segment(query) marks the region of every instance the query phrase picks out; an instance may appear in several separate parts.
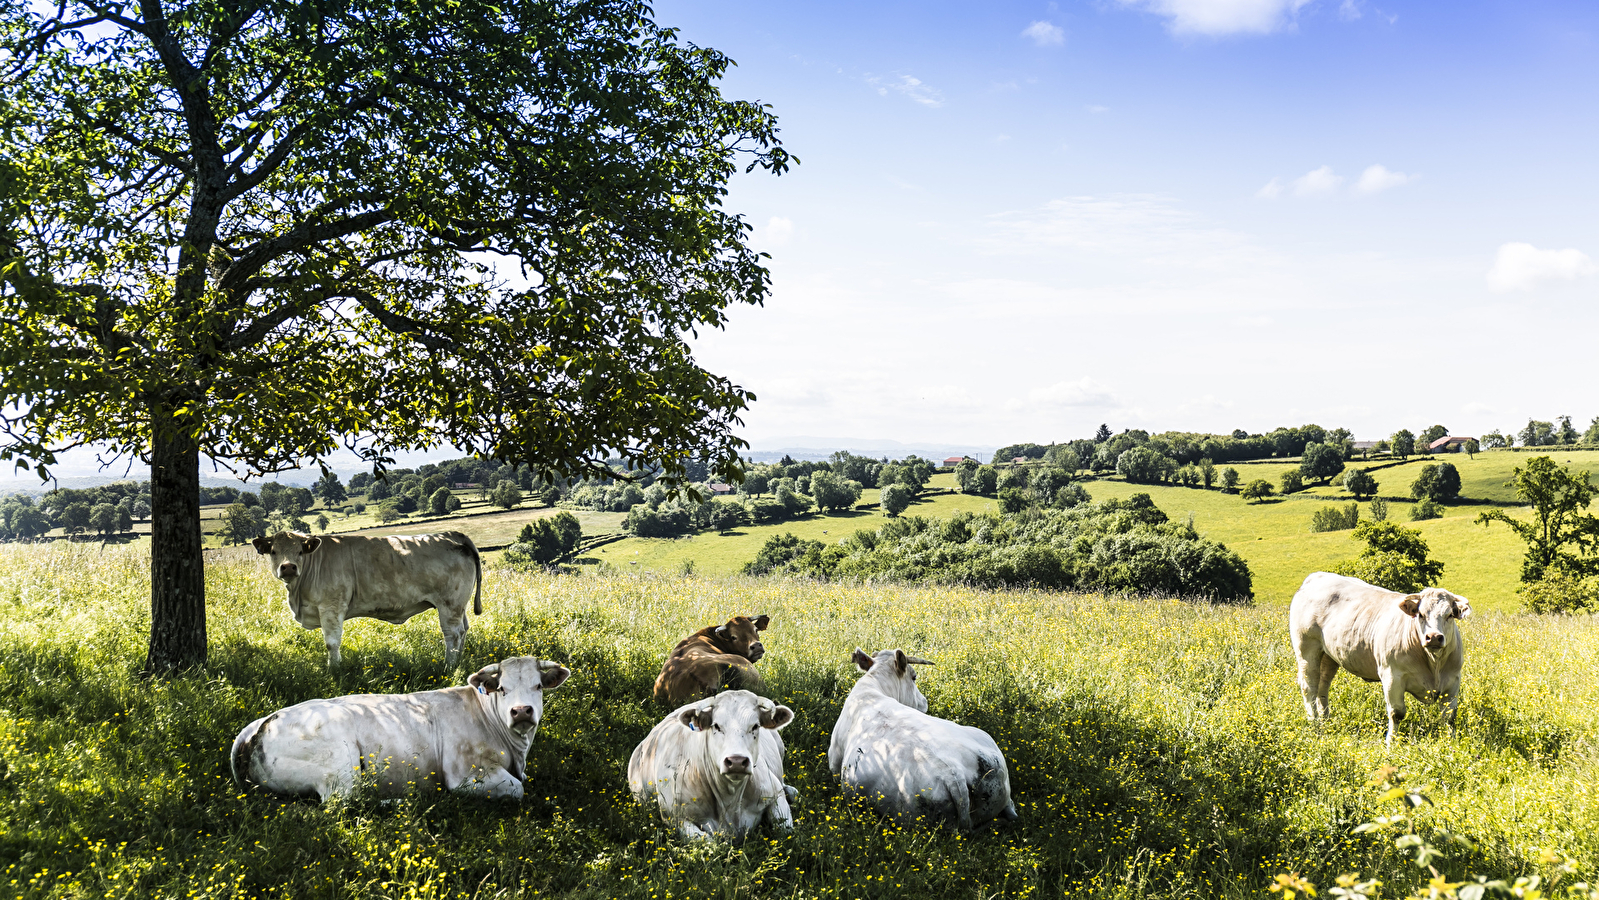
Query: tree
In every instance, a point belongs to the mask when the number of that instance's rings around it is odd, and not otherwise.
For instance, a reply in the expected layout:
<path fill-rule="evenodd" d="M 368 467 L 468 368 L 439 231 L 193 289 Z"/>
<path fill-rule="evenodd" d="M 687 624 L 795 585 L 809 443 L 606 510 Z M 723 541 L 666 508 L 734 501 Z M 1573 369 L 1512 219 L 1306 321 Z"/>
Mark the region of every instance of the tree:
<path fill-rule="evenodd" d="M 495 505 L 508 510 L 520 506 L 522 501 L 521 490 L 517 483 L 511 479 L 506 479 L 499 482 L 492 492 L 489 500 Z"/>
<path fill-rule="evenodd" d="M 998 474 L 997 470 L 992 465 L 981 465 L 975 475 L 975 488 L 974 493 L 985 496 L 994 494 L 997 488 Z"/>
<path fill-rule="evenodd" d="M 1264 479 L 1254 479 L 1245 486 L 1241 492 L 1242 499 L 1249 500 L 1262 501 L 1273 494 L 1273 486 Z"/>
<path fill-rule="evenodd" d="M 1461 448 L 1467 453 L 1469 458 L 1474 460 L 1474 454 L 1480 450 L 1480 445 L 1478 441 L 1474 439 L 1467 439 Z"/>
<path fill-rule="evenodd" d="M 751 471 L 746 474 L 740 487 L 743 493 L 759 496 L 767 492 L 769 488 L 769 480 L 765 472 L 757 471 Z"/>
<path fill-rule="evenodd" d="M 1311 523 L 1311 531 L 1316 533 L 1352 529 L 1356 527 L 1359 521 L 1359 511 L 1358 504 L 1352 502 L 1347 504 L 1323 504 L 1313 512 Z"/>
<path fill-rule="evenodd" d="M 1175 467 L 1172 461 L 1146 446 L 1136 446 L 1125 451 L 1118 457 L 1116 467 L 1117 473 L 1132 483 L 1157 483 L 1164 480 Z"/>
<path fill-rule="evenodd" d="M 132 503 L 125 499 L 116 506 L 116 530 L 120 533 L 126 533 L 132 531 L 133 521 Z"/>
<path fill-rule="evenodd" d="M 1401 429 L 1392 435 L 1390 439 L 1392 452 L 1403 460 L 1415 452 L 1415 436 L 1406 429 Z"/>
<path fill-rule="evenodd" d="M 377 520 L 382 524 L 388 524 L 403 517 L 403 512 L 399 509 L 397 501 L 391 498 L 380 503 L 377 510 L 376 515 Z"/>
<path fill-rule="evenodd" d="M 0 123 L 0 361 L 1 459 L 31 460 L 43 477 L 62 447 L 89 441 L 152 464 L 151 638 L 146 672 L 203 664 L 207 645 L 198 492 L 200 456 L 252 475 L 325 460 L 347 435 L 363 458 L 381 470 L 396 451 L 448 443 L 549 474 L 597 474 L 614 451 L 634 468 L 680 479 L 690 456 L 710 456 L 719 474 L 737 480 L 740 415 L 751 395 L 699 366 L 682 336 L 724 323 L 729 305 L 762 302 L 770 280 L 740 218 L 722 208 L 726 184 L 742 160 L 780 174 L 790 163 L 766 106 L 723 98 L 718 83 L 731 61 L 660 26 L 634 1 L 392 4 L 285 3 L 105 6 L 74 0 L 50 8 L 7 2 L 0 37 L 8 78 Z M 512 285 L 482 259 L 497 255 L 529 277 Z"/>
<path fill-rule="evenodd" d="M 1516 435 L 1524 447 L 1548 446 L 1556 444 L 1558 440 L 1553 423 L 1529 419 L 1527 425 Z"/>
<path fill-rule="evenodd" d="M 999 489 L 997 498 L 1001 512 L 1011 514 L 1021 512 L 1033 504 L 1033 500 L 1028 491 L 1021 488 L 1008 487 Z M 904 510 L 902 506 L 899 510 L 889 513 L 893 516 Z M 884 509 L 889 509 L 885 497 Z"/>
<path fill-rule="evenodd" d="M 1370 473 L 1363 469 L 1352 469 L 1347 472 L 1343 480 L 1343 486 L 1345 490 L 1354 495 L 1357 501 L 1375 495 L 1379 488 L 1379 483 Z"/>
<path fill-rule="evenodd" d="M 1443 508 L 1435 501 L 1430 498 L 1425 498 L 1414 504 L 1410 510 L 1410 520 L 1419 521 L 1441 518 L 1443 513 Z"/>
<path fill-rule="evenodd" d="M 1223 491 L 1229 493 L 1235 492 L 1240 478 L 1238 471 L 1232 467 L 1227 467 L 1222 470 L 1220 479 Z"/>
<path fill-rule="evenodd" d="M 1461 485 L 1460 477 L 1456 468 L 1449 462 L 1438 464 L 1429 464 L 1422 467 L 1411 487 L 1411 493 L 1414 498 L 1420 500 L 1424 499 L 1438 502 L 1455 500 L 1458 496 Z"/>
<path fill-rule="evenodd" d="M 330 521 L 325 513 L 319 513 L 315 521 L 316 526 L 318 531 L 326 533 L 330 524 Z"/>
<path fill-rule="evenodd" d="M 439 487 L 429 498 L 429 512 L 433 515 L 437 516 L 446 514 L 449 510 L 449 501 L 455 498 L 448 487 Z"/>
<path fill-rule="evenodd" d="M 1430 559 L 1427 544 L 1419 532 L 1384 520 L 1359 524 L 1353 532 L 1352 539 L 1364 542 L 1365 546 L 1357 557 L 1337 563 L 1331 568 L 1335 573 L 1354 577 L 1390 590 L 1412 594 L 1441 581 L 1444 563 Z"/>
<path fill-rule="evenodd" d="M 831 511 L 843 510 L 852 507 L 860 498 L 862 489 L 859 483 L 852 480 L 845 479 L 824 470 L 819 470 L 811 476 L 810 486 L 812 494 L 819 508 Z"/>
<path fill-rule="evenodd" d="M 1582 436 L 1582 443 L 1587 444 L 1599 444 L 1599 416 L 1595 416 L 1589 426 Z"/>
<path fill-rule="evenodd" d="M 752 519 L 748 511 L 742 504 L 714 499 L 710 504 L 711 508 L 708 519 L 711 527 L 720 533 L 725 534 L 742 525 L 748 524 Z"/>
<path fill-rule="evenodd" d="M 92 512 L 91 505 L 85 502 L 69 503 L 62 511 L 59 523 L 65 533 L 69 535 L 82 532 L 89 526 Z"/>
<path fill-rule="evenodd" d="M 1102 423 L 1096 431 L 1094 438 L 1095 443 L 1102 443 L 1110 439 L 1112 434 L 1107 424 Z"/>
<path fill-rule="evenodd" d="M 896 482 L 882 488 L 880 494 L 880 506 L 890 518 L 897 516 L 909 507 L 912 498 L 910 490 L 902 484 Z"/>
<path fill-rule="evenodd" d="M 1522 502 L 1532 507 L 1534 520 L 1527 522 L 1515 519 L 1498 509 L 1482 513 L 1475 519 L 1478 524 L 1501 522 L 1509 526 L 1527 545 L 1522 567 L 1521 581 L 1529 584 L 1540 580 L 1551 571 L 1579 577 L 1599 570 L 1599 563 L 1592 554 L 1599 549 L 1599 518 L 1583 513 L 1599 490 L 1590 481 L 1588 472 L 1575 472 L 1544 455 L 1529 460 L 1527 466 L 1515 468 L 1511 483 Z"/>
<path fill-rule="evenodd" d="M 1323 443 L 1312 442 L 1306 444 L 1302 452 L 1300 471 L 1306 478 L 1315 478 L 1325 485 L 1345 469 L 1344 454 L 1341 447 Z"/>
<path fill-rule="evenodd" d="M 233 503 L 225 509 L 222 516 L 220 532 L 225 542 L 230 545 L 237 545 L 251 540 L 259 535 L 258 523 L 250 508 L 241 503 Z"/>
<path fill-rule="evenodd" d="M 1217 470 L 1212 460 L 1208 458 L 1203 458 L 1198 462 L 1198 467 L 1202 482 L 1206 490 L 1211 488 L 1215 482 Z"/>
<path fill-rule="evenodd" d="M 347 500 L 348 496 L 345 489 L 336 473 L 329 470 L 316 482 L 312 490 L 313 494 L 321 499 L 325 507 L 330 508 Z"/>
<path fill-rule="evenodd" d="M 89 527 L 97 534 L 108 539 L 115 532 L 116 519 L 116 507 L 109 503 L 100 503 L 94 505 L 91 509 L 89 520 Z"/>
<path fill-rule="evenodd" d="M 1429 448 L 1431 443 L 1438 439 L 1449 435 L 1449 431 L 1445 426 L 1439 425 L 1434 425 L 1424 430 L 1417 439 L 1417 444 L 1423 448 Z"/>
<path fill-rule="evenodd" d="M 958 488 L 962 493 L 975 493 L 976 474 L 980 464 L 968 457 L 963 459 L 954 469 L 955 480 Z"/>
<path fill-rule="evenodd" d="M 1568 445 L 1577 443 L 1580 439 L 1580 435 L 1573 425 L 1570 416 L 1561 416 L 1556 418 L 1559 423 L 1557 439 L 1559 444 Z"/>
<path fill-rule="evenodd" d="M 1481 445 L 1482 449 L 1499 449 L 1509 447 L 1511 442 L 1497 429 L 1483 435 Z M 1599 419 L 1596 419 L 1596 423 L 1599 423 Z"/>
<path fill-rule="evenodd" d="M 1281 493 L 1286 495 L 1300 491 L 1304 489 L 1303 478 L 1301 472 L 1297 470 L 1290 470 L 1282 473 L 1280 480 L 1280 485 Z"/>

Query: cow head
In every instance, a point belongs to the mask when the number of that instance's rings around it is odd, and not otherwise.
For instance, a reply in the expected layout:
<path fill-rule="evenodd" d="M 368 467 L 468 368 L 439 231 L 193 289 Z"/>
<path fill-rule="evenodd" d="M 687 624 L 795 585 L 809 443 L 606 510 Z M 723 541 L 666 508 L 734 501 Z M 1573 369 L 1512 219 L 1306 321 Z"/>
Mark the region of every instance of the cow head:
<path fill-rule="evenodd" d="M 765 630 L 769 624 L 770 616 L 763 614 L 752 616 L 737 616 L 715 629 L 714 638 L 719 647 L 725 652 L 741 656 L 752 662 L 757 662 L 764 654 L 764 647 L 759 638 L 759 632 Z"/>
<path fill-rule="evenodd" d="M 759 759 L 761 728 L 780 730 L 793 720 L 793 710 L 747 691 L 738 690 L 725 692 L 681 710 L 676 716 L 683 727 L 706 734 L 706 759 L 717 766 L 720 774 L 737 779 L 750 775 Z"/>
<path fill-rule="evenodd" d="M 503 725 L 520 737 L 535 732 L 542 718 L 544 692 L 558 688 L 568 677 L 571 671 L 555 662 L 525 656 L 511 658 L 484 667 L 467 678 L 468 685 L 488 700 L 489 707 Z"/>
<path fill-rule="evenodd" d="M 321 539 L 310 535 L 291 532 L 281 532 L 269 538 L 263 537 L 255 538 L 252 543 L 259 554 L 265 555 L 270 554 L 270 563 L 272 575 L 291 587 L 301 573 L 305 558 L 316 551 L 321 544 Z"/>
<path fill-rule="evenodd" d="M 918 657 L 909 656 L 899 649 L 878 651 L 873 657 L 856 647 L 852 659 L 860 671 L 877 679 L 879 689 L 886 695 L 905 705 L 925 713 L 929 707 L 927 701 L 916 686 L 917 674 L 914 665 L 933 665 L 932 661 Z"/>
<path fill-rule="evenodd" d="M 1398 602 L 1400 609 L 1407 615 L 1417 619 L 1422 635 L 1423 645 L 1430 651 L 1439 651 L 1446 645 L 1448 630 L 1453 628 L 1453 620 L 1468 618 L 1471 611 L 1468 599 L 1439 588 L 1427 588 L 1418 593 L 1404 596 Z"/>

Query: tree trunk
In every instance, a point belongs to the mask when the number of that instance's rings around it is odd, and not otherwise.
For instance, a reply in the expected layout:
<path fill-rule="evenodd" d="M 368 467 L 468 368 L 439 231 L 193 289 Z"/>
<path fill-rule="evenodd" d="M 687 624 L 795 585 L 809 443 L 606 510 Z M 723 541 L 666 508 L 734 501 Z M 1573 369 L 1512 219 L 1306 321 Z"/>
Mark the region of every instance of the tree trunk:
<path fill-rule="evenodd" d="M 153 421 L 151 480 L 152 563 L 151 626 L 148 656 L 143 670 L 146 675 L 157 675 L 205 664 L 207 656 L 205 593 L 199 503 L 199 445 L 178 420 Z"/>

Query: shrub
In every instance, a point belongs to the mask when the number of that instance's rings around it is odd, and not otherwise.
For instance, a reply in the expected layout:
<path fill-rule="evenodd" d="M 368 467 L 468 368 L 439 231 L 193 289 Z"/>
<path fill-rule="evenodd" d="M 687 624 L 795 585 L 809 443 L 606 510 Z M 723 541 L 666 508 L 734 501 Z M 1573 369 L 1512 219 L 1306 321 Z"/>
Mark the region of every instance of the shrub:
<path fill-rule="evenodd" d="M 772 536 L 764 544 L 754 559 L 744 565 L 741 572 L 746 575 L 763 575 L 791 568 L 790 564 L 796 560 L 811 554 L 820 554 L 825 546 L 821 541 L 799 539 L 792 534 L 786 533 Z"/>
<path fill-rule="evenodd" d="M 1297 492 L 1303 490 L 1304 486 L 1303 477 L 1299 471 L 1290 470 L 1283 473 L 1280 480 L 1281 492 L 1285 495 Z"/>
<path fill-rule="evenodd" d="M 1238 471 L 1232 467 L 1227 467 L 1222 469 L 1220 478 L 1223 491 L 1229 493 L 1235 493 L 1240 479 Z"/>
<path fill-rule="evenodd" d="M 750 514 L 742 504 L 721 500 L 713 500 L 708 505 L 709 509 L 708 518 L 709 525 L 720 533 L 726 533 L 742 525 L 748 524 L 751 520 Z"/>
<path fill-rule="evenodd" d="M 1374 497 L 1370 501 L 1369 506 L 1371 517 L 1374 521 L 1383 521 L 1387 519 L 1389 509 L 1387 501 L 1380 497 Z"/>
<path fill-rule="evenodd" d="M 1379 482 L 1364 469 L 1355 469 L 1347 472 L 1343 480 L 1344 489 L 1355 496 L 1357 500 L 1370 496 L 1374 496 L 1379 488 Z"/>
<path fill-rule="evenodd" d="M 1539 580 L 1523 585 L 1521 592 L 1524 606 L 1527 611 L 1537 614 L 1591 612 L 1599 608 L 1599 577 L 1577 578 L 1565 572 L 1550 570 Z"/>
<path fill-rule="evenodd" d="M 1123 452 L 1117 459 L 1116 472 L 1131 483 L 1158 483 L 1166 480 L 1175 468 L 1175 463 L 1158 452 L 1146 446 L 1137 446 Z"/>
<path fill-rule="evenodd" d="M 1357 557 L 1339 562 L 1332 567 L 1333 572 L 1358 578 L 1369 583 L 1404 593 L 1413 593 L 1442 579 L 1444 563 L 1429 558 L 1429 548 L 1419 532 L 1385 521 L 1360 524 L 1351 537 L 1367 545 Z"/>
<path fill-rule="evenodd" d="M 624 528 L 641 537 L 656 537 L 661 538 L 676 537 L 695 531 L 692 518 L 686 510 L 675 506 L 665 506 L 655 509 L 650 508 L 647 504 L 637 504 L 630 510 L 624 523 Z"/>
<path fill-rule="evenodd" d="M 1409 518 L 1413 521 L 1420 521 L 1441 518 L 1444 509 L 1436 502 L 1430 499 L 1424 499 L 1412 506 Z"/>
<path fill-rule="evenodd" d="M 1003 513 L 1017 513 L 1032 505 L 1032 499 L 1028 491 L 1021 488 L 1011 487 L 1000 488 L 998 495 L 999 507 Z"/>
<path fill-rule="evenodd" d="M 507 548 L 501 559 L 507 564 L 517 568 L 549 565 L 573 552 L 581 540 L 581 525 L 571 512 L 562 511 L 554 516 L 540 518 L 524 526 L 516 543 Z"/>
<path fill-rule="evenodd" d="M 454 498 L 449 488 L 445 487 L 438 487 L 431 495 L 429 499 L 429 511 L 434 515 L 445 515 L 449 510 L 449 501 Z"/>
<path fill-rule="evenodd" d="M 1347 504 L 1325 504 L 1313 513 L 1311 525 L 1312 532 L 1324 532 L 1353 529 L 1357 527 L 1359 516 L 1358 504 L 1352 502 Z"/>

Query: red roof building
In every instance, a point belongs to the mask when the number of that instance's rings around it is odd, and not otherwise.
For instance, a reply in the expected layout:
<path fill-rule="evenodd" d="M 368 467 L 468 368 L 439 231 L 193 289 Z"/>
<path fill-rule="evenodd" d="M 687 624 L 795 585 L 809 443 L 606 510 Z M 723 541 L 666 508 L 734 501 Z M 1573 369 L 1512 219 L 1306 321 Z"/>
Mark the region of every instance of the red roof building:
<path fill-rule="evenodd" d="M 961 456 L 953 456 L 945 459 L 942 464 L 945 467 L 954 467 L 959 465 L 967 457 Z"/>
<path fill-rule="evenodd" d="M 1428 452 L 1432 453 L 1443 452 L 1458 452 L 1468 442 L 1476 441 L 1476 438 L 1461 436 L 1445 436 L 1432 441 L 1428 446 Z"/>

